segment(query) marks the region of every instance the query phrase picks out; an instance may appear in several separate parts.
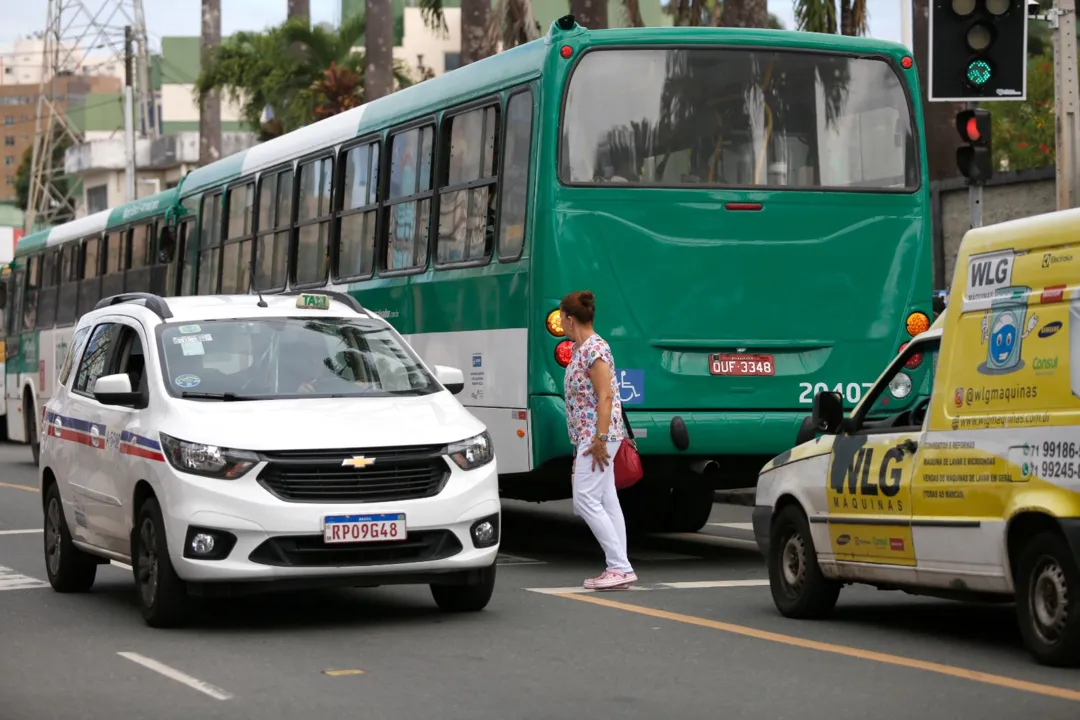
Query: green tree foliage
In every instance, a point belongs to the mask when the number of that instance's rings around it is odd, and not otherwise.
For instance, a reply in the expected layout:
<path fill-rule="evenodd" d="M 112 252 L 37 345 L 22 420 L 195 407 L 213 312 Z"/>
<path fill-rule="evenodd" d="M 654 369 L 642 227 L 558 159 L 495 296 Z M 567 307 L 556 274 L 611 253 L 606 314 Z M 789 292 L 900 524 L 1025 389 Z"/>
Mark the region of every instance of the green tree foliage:
<path fill-rule="evenodd" d="M 365 29 L 364 18 L 360 16 L 349 19 L 339 29 L 329 30 L 319 26 L 311 27 L 302 19 L 292 19 L 262 32 L 241 32 L 224 39 L 196 80 L 194 93 L 198 103 L 213 89 L 220 89 L 226 97 L 239 104 L 245 121 L 265 140 L 308 124 L 322 117 L 324 112 L 335 107 L 346 109 L 363 102 L 364 54 L 359 48 Z M 395 60 L 394 75 L 397 88 L 414 84 L 409 67 Z M 266 108 L 272 109 L 273 119 L 263 123 L 263 113 Z M 353 95 L 347 98 L 340 94 L 343 89 Z M 333 77 L 325 74 L 333 67 Z M 336 95 L 326 96 L 327 89 Z"/>
<path fill-rule="evenodd" d="M 15 175 L 14 182 L 17 203 L 20 208 L 25 209 L 29 203 L 30 186 L 33 158 L 33 145 L 29 145 L 24 151 Z M 54 135 L 55 139 L 52 163 L 53 168 L 63 168 L 66 150 L 72 146 L 71 136 L 59 125 L 54 128 Z M 69 182 L 67 178 L 54 175 L 52 182 L 56 194 L 67 198 L 69 190 Z M 69 210 L 73 217 L 74 207 L 69 203 Z"/>
<path fill-rule="evenodd" d="M 995 167 L 1014 170 L 1045 166 L 1054 163 L 1055 136 L 1053 54 L 1048 46 L 1041 55 L 1028 58 L 1027 77 L 1027 101 L 997 102 L 985 105 L 991 111 L 993 148 Z"/>

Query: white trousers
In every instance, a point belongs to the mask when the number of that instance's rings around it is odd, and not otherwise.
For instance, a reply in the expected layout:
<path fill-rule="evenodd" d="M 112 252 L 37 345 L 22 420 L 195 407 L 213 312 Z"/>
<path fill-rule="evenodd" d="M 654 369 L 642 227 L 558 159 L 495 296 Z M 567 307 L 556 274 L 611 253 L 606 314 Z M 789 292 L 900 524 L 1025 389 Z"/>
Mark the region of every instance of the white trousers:
<path fill-rule="evenodd" d="M 633 571 L 627 556 L 627 539 L 625 522 L 615 486 L 614 467 L 614 458 L 622 441 L 606 442 L 609 458 L 606 468 L 593 470 L 593 456 L 581 454 L 590 447 L 587 442 L 578 447 L 573 478 L 573 503 L 575 514 L 583 518 L 600 544 L 605 554 L 607 569 L 627 573 Z"/>

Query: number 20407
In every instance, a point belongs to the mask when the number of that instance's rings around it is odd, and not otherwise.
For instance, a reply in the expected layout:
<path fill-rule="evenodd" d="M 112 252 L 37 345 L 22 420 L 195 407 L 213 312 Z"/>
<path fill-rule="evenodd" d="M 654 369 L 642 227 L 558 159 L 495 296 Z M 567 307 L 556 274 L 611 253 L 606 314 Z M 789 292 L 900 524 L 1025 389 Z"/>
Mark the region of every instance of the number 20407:
<path fill-rule="evenodd" d="M 822 381 L 816 384 L 806 382 L 800 382 L 801 392 L 798 399 L 801 404 L 812 404 L 817 393 L 830 391 L 840 393 L 848 403 L 855 404 L 861 400 L 863 393 L 873 387 L 873 383 L 839 383 L 831 387 Z"/>

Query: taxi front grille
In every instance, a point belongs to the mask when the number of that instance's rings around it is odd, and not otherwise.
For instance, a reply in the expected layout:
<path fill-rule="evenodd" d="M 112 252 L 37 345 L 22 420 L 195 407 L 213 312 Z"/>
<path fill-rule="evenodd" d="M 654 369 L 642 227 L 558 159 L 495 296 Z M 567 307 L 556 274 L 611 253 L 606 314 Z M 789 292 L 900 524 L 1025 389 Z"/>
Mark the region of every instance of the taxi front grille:
<path fill-rule="evenodd" d="M 341 502 L 362 503 L 389 502 L 428 498 L 440 493 L 450 473 L 439 446 L 354 450 L 279 451 L 262 453 L 262 459 L 268 463 L 258 476 L 260 484 L 278 498 L 291 502 Z M 363 467 L 355 467 L 342 463 L 360 457 L 375 461 Z"/>

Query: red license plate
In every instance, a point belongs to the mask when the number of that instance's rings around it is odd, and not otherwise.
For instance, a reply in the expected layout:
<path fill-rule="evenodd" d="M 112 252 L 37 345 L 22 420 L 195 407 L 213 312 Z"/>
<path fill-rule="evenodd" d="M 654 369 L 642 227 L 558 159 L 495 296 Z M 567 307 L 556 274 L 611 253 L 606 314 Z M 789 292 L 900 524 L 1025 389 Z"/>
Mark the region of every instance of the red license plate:
<path fill-rule="evenodd" d="M 775 369 L 774 356 L 767 354 L 712 354 L 709 360 L 711 374 L 729 376 L 775 376 Z"/>

